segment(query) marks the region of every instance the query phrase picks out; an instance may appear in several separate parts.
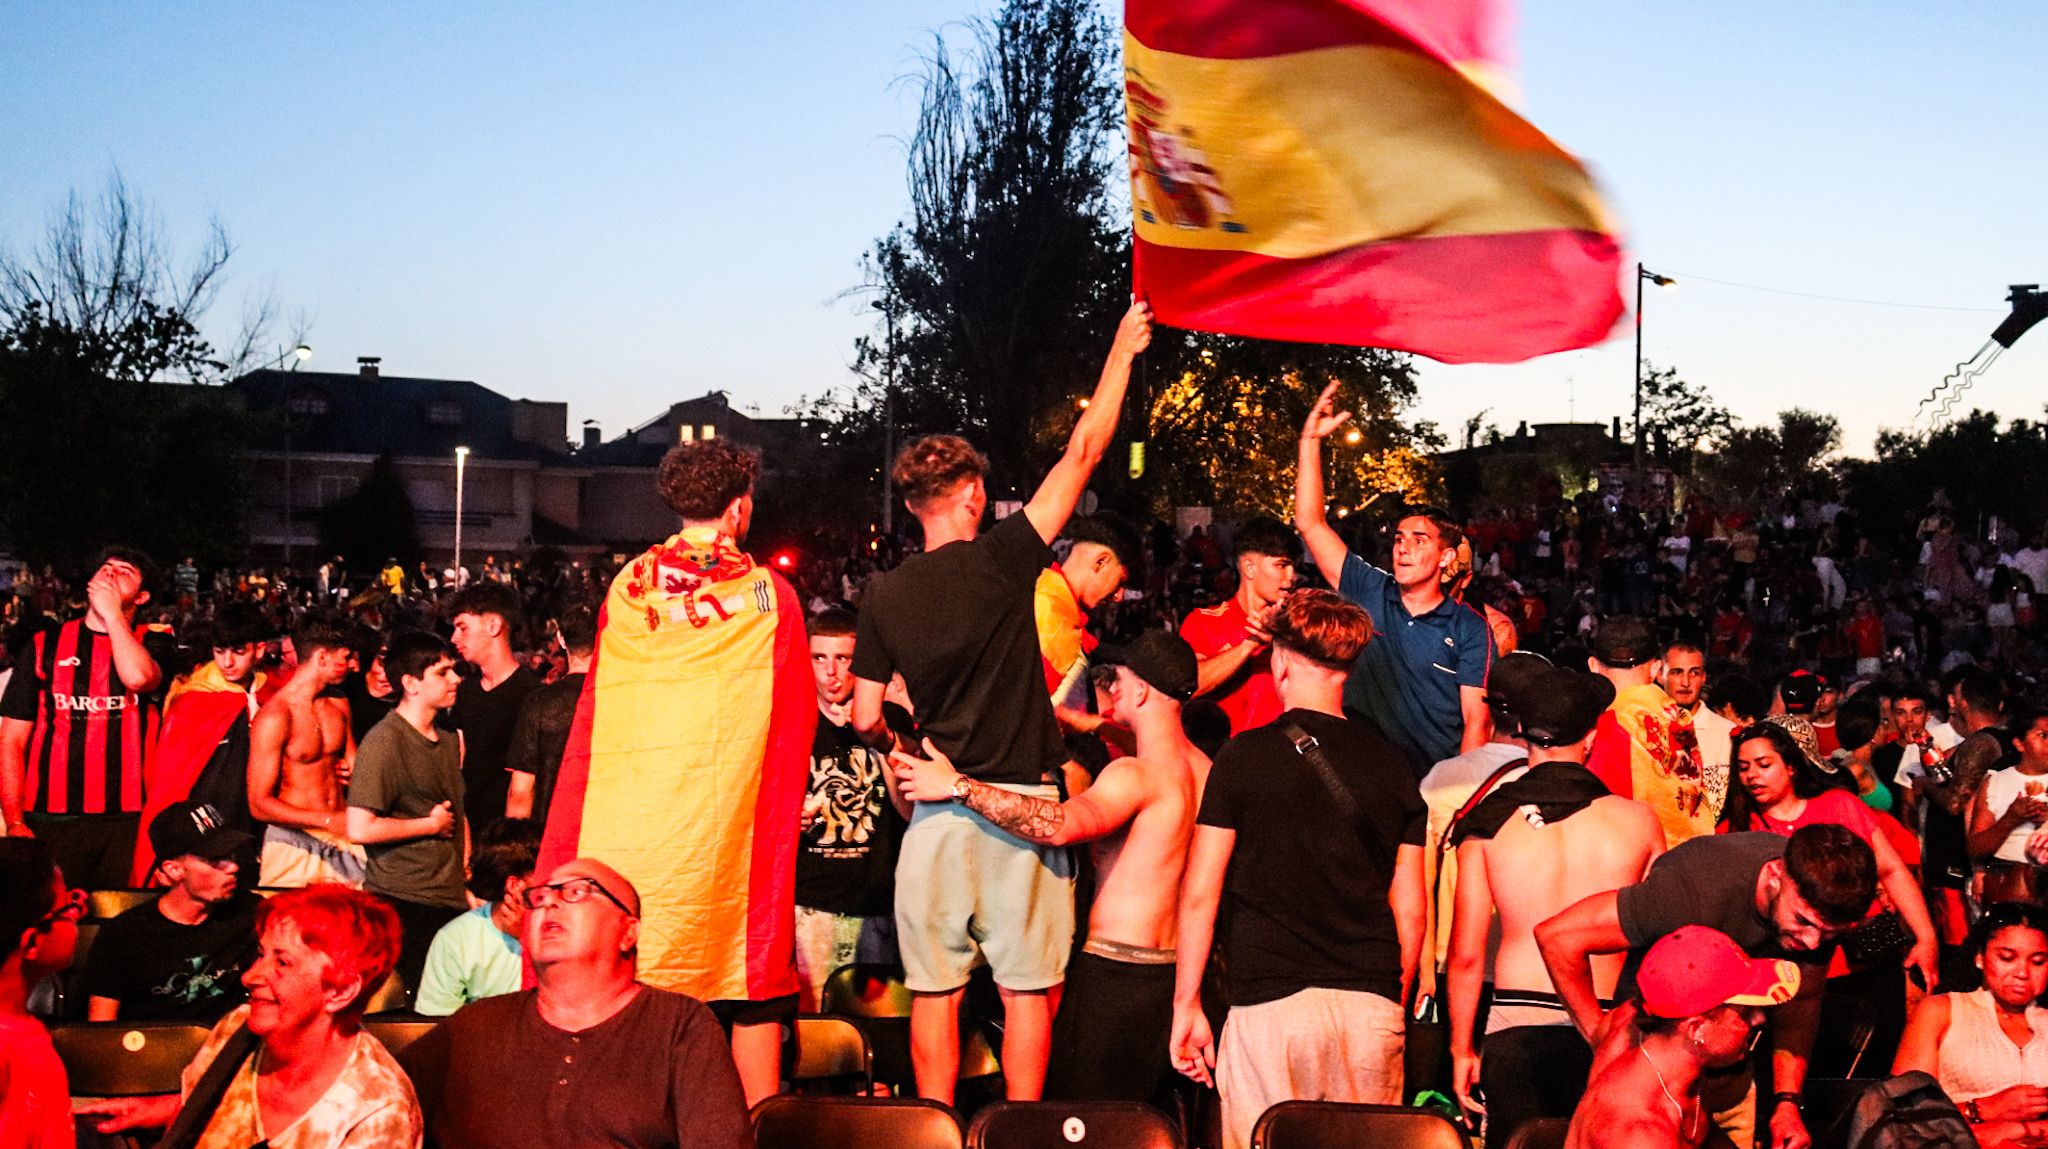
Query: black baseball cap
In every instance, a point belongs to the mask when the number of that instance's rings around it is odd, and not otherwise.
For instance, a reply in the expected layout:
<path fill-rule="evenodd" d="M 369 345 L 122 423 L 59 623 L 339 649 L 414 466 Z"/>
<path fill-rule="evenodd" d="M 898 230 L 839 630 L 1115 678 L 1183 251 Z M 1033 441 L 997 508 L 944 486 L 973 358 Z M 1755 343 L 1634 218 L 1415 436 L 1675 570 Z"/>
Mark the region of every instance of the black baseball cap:
<path fill-rule="evenodd" d="M 1591 654 L 1605 665 L 1619 670 L 1639 666 L 1661 656 L 1664 648 L 1659 642 L 1655 627 L 1649 620 L 1633 616 L 1614 616 L 1601 621 L 1591 640 Z"/>
<path fill-rule="evenodd" d="M 187 855 L 195 855 L 208 860 L 222 859 L 233 855 L 255 841 L 251 835 L 227 825 L 218 810 L 210 804 L 186 801 L 170 804 L 153 819 L 149 828 L 149 840 L 159 862 Z"/>
<path fill-rule="evenodd" d="M 1500 657 L 1487 673 L 1486 688 L 1490 702 L 1513 712 L 1512 701 L 1525 686 L 1556 666 L 1543 655 L 1527 651 L 1516 651 Z"/>
<path fill-rule="evenodd" d="M 1507 700 L 1507 707 L 1519 721 L 1522 738 L 1534 745 L 1547 747 L 1572 743 L 1586 736 L 1615 699 L 1615 687 L 1604 677 L 1554 666 L 1520 683 Z"/>
<path fill-rule="evenodd" d="M 1101 666 L 1125 666 L 1150 686 L 1183 703 L 1193 698 L 1198 686 L 1197 660 L 1191 645 L 1172 632 L 1154 630 L 1146 632 L 1126 646 L 1103 646 L 1093 653 L 1093 661 Z"/>

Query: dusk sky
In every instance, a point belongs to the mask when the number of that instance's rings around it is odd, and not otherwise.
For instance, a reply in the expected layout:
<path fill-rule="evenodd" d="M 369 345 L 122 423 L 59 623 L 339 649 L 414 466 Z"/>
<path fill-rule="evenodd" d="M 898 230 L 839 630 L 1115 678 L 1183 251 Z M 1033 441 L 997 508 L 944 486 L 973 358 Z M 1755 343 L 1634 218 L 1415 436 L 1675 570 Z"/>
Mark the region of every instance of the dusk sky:
<path fill-rule="evenodd" d="M 472 379 L 512 396 L 568 400 L 572 425 L 597 418 L 609 436 L 713 387 L 773 415 L 799 397 L 846 385 L 853 338 L 870 325 L 859 300 L 832 300 L 860 280 L 859 256 L 906 211 L 901 143 L 915 110 L 908 77 L 930 32 L 982 10 L 971 0 L 723 4 L 83 4 L 13 0 L 0 14 L 0 244 L 31 245 L 70 188 L 95 194 L 117 167 L 190 248 L 210 212 L 221 216 L 239 247 L 215 327 L 225 333 L 248 294 L 271 290 L 285 310 L 310 317 L 315 370 L 352 371 L 356 355 L 382 355 L 386 373 Z M 1749 424 L 1793 404 L 1837 413 L 1858 452 L 1881 426 L 1907 426 L 1921 397 L 1989 336 L 2010 283 L 2048 283 L 2048 154 L 2038 116 L 2048 104 L 2048 5 L 2036 0 L 1787 4 L 1692 0 L 1529 0 L 1520 6 L 1520 77 L 1527 116 L 1596 169 L 1635 255 L 1685 283 L 1648 301 L 1646 356 L 1702 383 Z M 1626 414 L 1633 347 L 1626 326 L 1602 347 L 1510 367 L 1424 367 L 1417 414 L 1453 430 L 1479 409 L 1497 425 Z M 1974 405 L 2037 419 L 2048 396 L 2048 332 L 2037 331 L 2010 351 L 1971 393 Z M 1725 286 L 1708 280 L 1922 306 L 1882 308 Z"/>

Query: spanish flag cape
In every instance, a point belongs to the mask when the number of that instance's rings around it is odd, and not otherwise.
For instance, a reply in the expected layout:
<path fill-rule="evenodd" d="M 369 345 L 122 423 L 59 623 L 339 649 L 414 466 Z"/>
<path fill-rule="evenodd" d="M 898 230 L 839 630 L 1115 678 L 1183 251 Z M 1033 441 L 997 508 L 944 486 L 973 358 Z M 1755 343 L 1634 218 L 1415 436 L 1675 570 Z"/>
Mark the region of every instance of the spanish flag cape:
<path fill-rule="evenodd" d="M 704 1000 L 762 1000 L 797 992 L 793 952 L 794 866 L 817 709 L 802 607 L 794 589 L 715 531 L 689 528 L 637 558 L 615 577 L 600 613 L 599 637 L 554 790 L 538 865 L 541 875 L 578 856 L 607 862 L 635 885 L 642 903 L 638 974 L 642 981 Z"/>
<path fill-rule="evenodd" d="M 275 686 L 264 672 L 257 672 L 247 690 L 227 680 L 216 663 L 209 661 L 171 684 L 166 696 L 164 717 L 157 741 L 145 760 L 142 832 L 137 838 L 129 883 L 134 889 L 146 886 L 157 861 L 146 829 L 163 809 L 188 797 L 219 746 L 237 721 L 252 719 L 254 710 L 275 693 Z"/>
<path fill-rule="evenodd" d="M 1621 255 L 1614 228 L 1585 167 L 1504 102 L 1506 0 L 1127 0 L 1124 49 L 1137 289 L 1169 326 L 1262 338 L 1375 346 L 1416 352 L 1445 362 L 1509 362 L 1600 342 L 1621 317 Z"/>

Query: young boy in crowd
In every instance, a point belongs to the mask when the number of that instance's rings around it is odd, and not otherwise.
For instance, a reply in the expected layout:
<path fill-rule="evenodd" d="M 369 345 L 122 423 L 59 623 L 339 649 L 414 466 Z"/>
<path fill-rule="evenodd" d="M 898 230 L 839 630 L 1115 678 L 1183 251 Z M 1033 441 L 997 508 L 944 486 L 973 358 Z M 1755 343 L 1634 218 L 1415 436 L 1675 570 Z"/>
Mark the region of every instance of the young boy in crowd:
<path fill-rule="evenodd" d="M 461 736 L 436 728 L 436 718 L 454 704 L 459 683 L 452 648 L 434 635 L 413 632 L 393 639 L 385 661 L 402 694 L 397 707 L 364 738 L 349 785 L 347 820 L 350 839 L 366 847 L 368 858 L 365 887 L 392 905 L 404 929 L 398 971 L 408 987 L 418 987 L 429 944 L 441 927 L 468 908 L 464 885 L 466 851 Z"/>

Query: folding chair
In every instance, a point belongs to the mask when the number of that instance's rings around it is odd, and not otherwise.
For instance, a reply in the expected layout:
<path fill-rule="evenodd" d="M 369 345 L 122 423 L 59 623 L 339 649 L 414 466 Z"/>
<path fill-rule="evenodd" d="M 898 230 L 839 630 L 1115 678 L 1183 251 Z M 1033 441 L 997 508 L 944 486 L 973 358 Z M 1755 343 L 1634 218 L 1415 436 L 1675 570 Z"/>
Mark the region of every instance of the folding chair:
<path fill-rule="evenodd" d="M 106 889 L 91 891 L 88 896 L 87 918 L 98 920 L 112 919 L 136 906 L 155 899 L 164 892 L 160 889 Z"/>
<path fill-rule="evenodd" d="M 903 982 L 903 971 L 897 966 L 859 963 L 839 967 L 828 976 L 822 993 L 824 1012 L 854 1019 L 867 1036 L 873 1051 L 874 1077 L 899 1088 L 915 1085 L 910 1053 L 909 1020 L 914 995 Z M 1001 1070 L 999 1059 L 980 1026 L 965 1022 L 962 1027 L 959 1081 L 996 1076 Z"/>
<path fill-rule="evenodd" d="M 933 1101 L 909 1098 L 861 1098 L 779 1095 L 762 1100 L 752 1111 L 756 1149 L 964 1149 L 958 1116 L 951 1108 Z"/>
<path fill-rule="evenodd" d="M 974 1118 L 967 1134 L 967 1149 L 1185 1149 L 1181 1134 L 1167 1115 L 1148 1105 L 1126 1102 L 996 1102 L 983 1107 Z"/>
<path fill-rule="evenodd" d="M 1545 1118 L 1526 1122 L 1517 1129 L 1507 1143 L 1506 1149 L 1564 1149 L 1571 1121 L 1564 1118 Z"/>
<path fill-rule="evenodd" d="M 393 969 L 373 993 L 365 1006 L 364 1013 L 369 1015 L 407 1011 L 411 1008 L 412 992 L 404 983 L 397 970 Z"/>
<path fill-rule="evenodd" d="M 1806 1098 L 1803 1115 L 1815 1145 L 1821 1149 L 1830 1149 L 1844 1145 L 1848 1132 L 1848 1117 L 1858 1098 L 1867 1090 L 1880 1082 L 1859 1079 L 1819 1078 L 1809 1076 L 1803 1086 Z"/>
<path fill-rule="evenodd" d="M 84 968 L 103 923 L 86 919 L 77 925 L 77 937 L 72 964 L 58 975 L 58 996 L 56 1017 L 61 1020 L 82 1022 L 86 1019 L 88 995 L 82 989 Z"/>
<path fill-rule="evenodd" d="M 1449 1120 L 1435 1112 L 1407 1107 L 1312 1101 L 1286 1101 L 1270 1107 L 1259 1118 L 1252 1135 L 1252 1149 L 1356 1149 L 1363 1145 L 1376 1149 L 1467 1149 L 1467 1140 Z"/>
<path fill-rule="evenodd" d="M 821 1015 L 800 1015 L 795 1022 L 796 1061 L 790 1077 L 794 1085 L 844 1085 L 850 1081 L 861 1095 L 872 1094 L 873 1085 L 873 1054 L 866 1035 L 856 1023 L 846 1018 Z"/>
<path fill-rule="evenodd" d="M 208 1026 L 178 1023 L 138 1023 L 116 1021 L 99 1023 L 77 1023 L 54 1026 L 50 1031 L 55 1048 L 66 1069 L 72 1095 L 84 1097 L 140 1096 L 180 1092 L 181 1075 L 211 1032 Z"/>
<path fill-rule="evenodd" d="M 432 1031 L 442 1019 L 415 1015 L 400 1014 L 365 1018 L 364 1028 L 385 1046 L 387 1051 L 395 1057 L 414 1041 Z"/>

